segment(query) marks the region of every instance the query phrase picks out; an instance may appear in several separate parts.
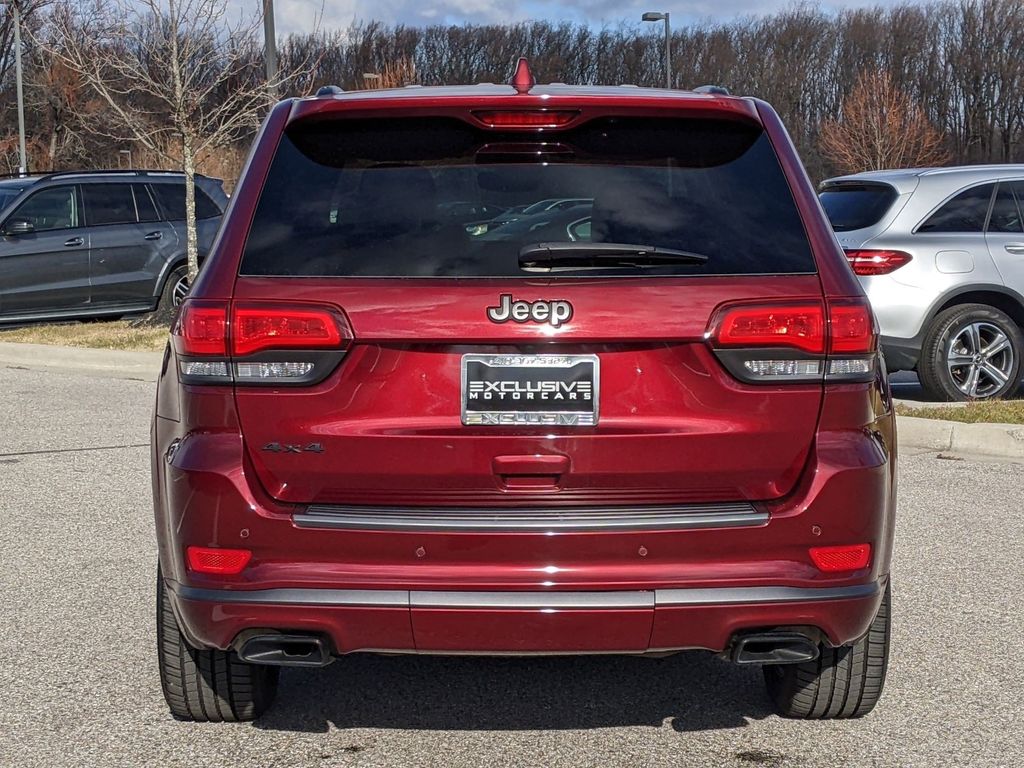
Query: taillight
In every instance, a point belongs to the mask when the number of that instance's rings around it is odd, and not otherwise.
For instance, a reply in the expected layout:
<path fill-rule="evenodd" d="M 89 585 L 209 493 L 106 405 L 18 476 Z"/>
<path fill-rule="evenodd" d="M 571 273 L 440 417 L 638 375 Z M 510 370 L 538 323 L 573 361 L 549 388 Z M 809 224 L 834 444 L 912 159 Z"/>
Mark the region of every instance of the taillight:
<path fill-rule="evenodd" d="M 822 572 L 835 573 L 859 570 L 867 567 L 870 563 L 871 551 L 871 544 L 863 544 L 819 547 L 809 548 L 809 555 L 815 566 Z"/>
<path fill-rule="evenodd" d="M 193 571 L 200 573 L 222 575 L 236 575 L 241 572 L 250 561 L 252 554 L 250 550 L 189 546 L 186 550 L 186 557 L 188 568 Z"/>
<path fill-rule="evenodd" d="M 222 357 L 227 355 L 228 308 L 226 303 L 193 300 L 184 302 L 172 332 L 172 336 L 175 340 L 176 349 L 179 354 L 190 356 L 213 355 Z"/>
<path fill-rule="evenodd" d="M 344 317 L 332 307 L 308 304 L 289 305 L 249 302 L 236 304 L 188 299 L 183 305 L 172 333 L 183 383 L 231 383 L 252 385 L 311 384 L 322 380 L 338 365 L 352 336 Z"/>
<path fill-rule="evenodd" d="M 342 334 L 335 314 L 325 308 L 263 307 L 256 305 L 238 305 L 233 308 L 231 343 L 232 355 L 242 356 L 267 349 L 329 349 L 342 347 Z"/>
<path fill-rule="evenodd" d="M 846 256 L 855 274 L 859 276 L 870 276 L 887 275 L 912 261 L 912 256 L 905 252 L 896 250 L 876 249 L 850 249 L 845 251 Z"/>
<path fill-rule="evenodd" d="M 719 347 L 747 347 L 756 346 L 789 347 L 813 353 L 823 353 L 825 341 L 825 320 L 822 304 L 816 304 L 747 306 L 740 305 L 729 308 L 720 315 L 714 337 Z"/>
<path fill-rule="evenodd" d="M 874 376 L 877 341 L 874 318 L 865 299 L 833 299 L 826 305 L 820 302 L 736 304 L 724 306 L 717 311 L 706 335 L 716 354 L 729 371 L 742 381 L 783 383 L 820 380 L 839 381 L 867 381 Z"/>
<path fill-rule="evenodd" d="M 556 128 L 565 126 L 578 116 L 579 112 L 575 110 L 515 110 L 511 111 L 497 110 L 473 111 L 474 117 L 486 126 L 494 128 L 527 129 L 533 129 Z"/>

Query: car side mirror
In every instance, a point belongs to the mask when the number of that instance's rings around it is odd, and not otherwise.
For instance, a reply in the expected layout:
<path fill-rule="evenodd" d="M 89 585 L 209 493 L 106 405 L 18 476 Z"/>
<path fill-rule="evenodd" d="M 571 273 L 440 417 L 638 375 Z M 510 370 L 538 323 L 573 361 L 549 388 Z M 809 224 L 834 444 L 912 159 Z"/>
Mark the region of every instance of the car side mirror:
<path fill-rule="evenodd" d="M 15 218 L 9 220 L 4 224 L 3 233 L 9 236 L 16 236 L 30 234 L 34 232 L 35 228 L 33 223 L 26 219 Z"/>

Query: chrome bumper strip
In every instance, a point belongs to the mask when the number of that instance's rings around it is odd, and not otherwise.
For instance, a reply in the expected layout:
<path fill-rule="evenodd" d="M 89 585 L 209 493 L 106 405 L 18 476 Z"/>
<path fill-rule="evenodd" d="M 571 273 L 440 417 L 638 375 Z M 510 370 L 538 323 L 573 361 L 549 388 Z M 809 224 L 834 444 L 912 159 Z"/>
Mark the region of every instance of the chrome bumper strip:
<path fill-rule="evenodd" d="M 745 502 L 734 503 L 686 505 L 663 507 L 632 507 L 518 509 L 398 508 L 328 506 L 311 506 L 305 512 L 293 515 L 293 521 L 297 527 L 359 530 L 459 532 L 549 532 L 579 532 L 613 530 L 686 530 L 691 529 L 760 526 L 767 524 L 770 515 Z"/>
<path fill-rule="evenodd" d="M 852 586 L 815 588 L 771 587 L 684 588 L 640 591 L 587 592 L 583 591 L 508 591 L 498 592 L 309 589 L 229 590 L 198 588 L 167 582 L 180 599 L 221 603 L 252 603 L 286 605 L 359 606 L 415 608 L 556 610 L 612 610 L 654 608 L 658 607 L 809 602 L 870 597 L 879 593 L 883 586 L 878 582 Z"/>

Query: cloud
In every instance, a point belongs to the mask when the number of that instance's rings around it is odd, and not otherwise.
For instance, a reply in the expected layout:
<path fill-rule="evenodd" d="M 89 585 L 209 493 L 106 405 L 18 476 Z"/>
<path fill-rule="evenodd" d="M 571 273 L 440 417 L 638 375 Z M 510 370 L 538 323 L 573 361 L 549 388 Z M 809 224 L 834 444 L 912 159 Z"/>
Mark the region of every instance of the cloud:
<path fill-rule="evenodd" d="M 683 26 L 700 20 L 726 21 L 742 16 L 769 14 L 794 7 L 794 0 L 651 0 L 442 0 L 431 2 L 416 0 L 275 0 L 275 17 L 279 34 L 310 31 L 318 25 L 325 30 L 345 28 L 355 21 L 372 21 L 419 26 L 435 24 L 481 24 L 510 23 L 528 20 L 567 21 L 598 26 L 640 23 L 640 15 L 647 10 L 670 11 L 674 25 Z M 834 11 L 845 7 L 894 6 L 906 0 L 823 0 L 819 5 L 823 10 Z M 259 7 L 259 0 L 231 0 L 240 8 Z"/>

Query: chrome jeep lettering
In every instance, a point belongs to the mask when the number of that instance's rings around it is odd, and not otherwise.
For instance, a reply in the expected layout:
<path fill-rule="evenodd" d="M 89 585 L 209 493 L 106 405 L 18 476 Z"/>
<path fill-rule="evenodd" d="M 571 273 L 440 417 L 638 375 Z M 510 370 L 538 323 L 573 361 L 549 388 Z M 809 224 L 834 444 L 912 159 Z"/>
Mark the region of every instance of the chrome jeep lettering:
<path fill-rule="evenodd" d="M 570 302 L 562 300 L 551 301 L 541 300 L 530 302 L 519 300 L 514 300 L 512 294 L 501 294 L 498 305 L 487 308 L 487 317 L 492 322 L 500 324 L 510 320 L 517 323 L 535 322 L 540 323 L 548 323 L 554 327 L 558 327 L 572 319 L 573 309 Z"/>

